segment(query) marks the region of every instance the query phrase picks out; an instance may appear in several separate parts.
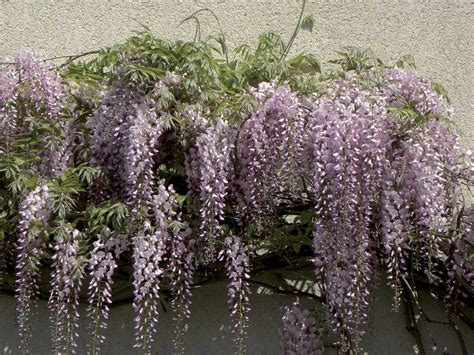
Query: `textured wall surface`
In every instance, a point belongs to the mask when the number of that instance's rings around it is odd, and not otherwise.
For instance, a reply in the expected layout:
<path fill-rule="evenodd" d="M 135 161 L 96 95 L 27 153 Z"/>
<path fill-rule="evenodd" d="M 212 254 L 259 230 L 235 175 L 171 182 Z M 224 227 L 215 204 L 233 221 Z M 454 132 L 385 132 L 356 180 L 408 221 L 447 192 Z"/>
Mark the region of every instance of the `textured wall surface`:
<path fill-rule="evenodd" d="M 9 57 L 20 51 L 32 48 L 44 57 L 74 54 L 110 45 L 123 40 L 141 28 L 139 23 L 147 24 L 157 36 L 168 39 L 192 39 L 194 35 L 194 23 L 190 21 L 178 27 L 181 20 L 200 8 L 209 7 L 218 15 L 232 48 L 243 42 L 252 42 L 260 32 L 272 30 L 281 33 L 285 39 L 290 37 L 298 17 L 301 1 L 251 0 L 165 0 L 154 1 L 79 0 L 0 0 L 0 57 Z M 457 114 L 457 121 L 463 133 L 462 143 L 469 148 L 474 148 L 474 74 L 474 2 L 470 0 L 449 0 L 427 1 L 416 0 L 394 1 L 369 0 L 361 1 L 308 1 L 306 13 L 314 15 L 316 19 L 314 31 L 301 33 L 293 46 L 294 51 L 304 50 L 312 52 L 323 61 L 334 56 L 334 51 L 348 45 L 372 48 L 378 56 L 386 60 L 392 60 L 409 53 L 415 57 L 419 73 L 443 84 L 448 90 Z M 217 30 L 215 20 L 208 14 L 202 14 L 204 35 Z"/>

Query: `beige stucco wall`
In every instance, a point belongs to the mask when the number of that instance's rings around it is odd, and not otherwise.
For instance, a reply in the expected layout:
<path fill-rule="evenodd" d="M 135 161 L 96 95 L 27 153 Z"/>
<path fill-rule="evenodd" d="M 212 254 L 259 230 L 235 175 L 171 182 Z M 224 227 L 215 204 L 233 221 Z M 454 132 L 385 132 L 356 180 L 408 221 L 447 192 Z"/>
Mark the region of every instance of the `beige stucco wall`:
<path fill-rule="evenodd" d="M 169 39 L 178 38 L 192 40 L 195 28 L 192 21 L 177 28 L 181 20 L 200 8 L 209 7 L 218 15 L 232 47 L 244 42 L 252 42 L 260 32 L 269 30 L 278 31 L 285 38 L 289 38 L 293 30 L 299 13 L 301 1 L 249 0 L 167 0 L 153 1 L 137 0 L 133 1 L 101 0 L 90 1 L 24 0 L 0 0 L 0 57 L 7 57 L 24 50 L 32 48 L 45 57 L 78 53 L 110 45 L 123 40 L 141 28 L 137 22 L 145 24 L 158 36 Z M 420 73 L 445 85 L 452 99 L 459 125 L 463 132 L 463 144 L 468 148 L 474 148 L 474 102 L 472 98 L 474 91 L 474 3 L 469 0 L 458 1 L 450 0 L 428 1 L 417 0 L 405 1 L 308 1 L 306 13 L 316 16 L 315 31 L 301 33 L 294 45 L 294 51 L 304 50 L 314 52 L 320 59 L 325 60 L 333 56 L 333 51 L 347 45 L 372 48 L 381 58 L 389 60 L 408 53 L 414 56 Z M 216 30 L 215 21 L 211 16 L 203 14 L 204 34 Z"/>

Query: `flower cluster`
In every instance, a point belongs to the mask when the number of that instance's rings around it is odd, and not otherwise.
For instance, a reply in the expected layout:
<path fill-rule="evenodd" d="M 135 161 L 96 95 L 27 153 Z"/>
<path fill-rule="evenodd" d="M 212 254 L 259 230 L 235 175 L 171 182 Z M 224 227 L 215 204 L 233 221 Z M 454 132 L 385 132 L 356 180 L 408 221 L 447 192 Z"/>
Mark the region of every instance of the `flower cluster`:
<path fill-rule="evenodd" d="M 66 121 L 60 119 L 65 103 L 65 90 L 59 73 L 51 67 L 46 66 L 43 62 L 35 53 L 27 52 L 15 58 L 14 69 L 10 70 L 4 69 L 0 71 L 0 137 L 7 144 L 11 142 L 14 134 L 30 132 L 35 126 L 48 125 L 55 130 L 64 133 L 67 137 L 66 126 Z M 42 132 L 41 136 L 45 141 L 45 149 L 40 153 L 38 171 L 42 176 L 57 177 L 67 166 L 68 155 L 66 151 L 70 143 L 68 139 L 59 140 L 53 135 L 47 135 Z"/>
<path fill-rule="evenodd" d="M 245 340 L 246 330 L 248 326 L 248 313 L 250 310 L 249 302 L 250 288 L 249 284 L 250 272 L 249 259 L 245 252 L 244 244 L 240 238 L 236 236 L 230 236 L 225 239 L 226 249 L 222 250 L 219 258 L 225 261 L 227 275 L 230 281 L 228 285 L 228 301 L 230 310 L 230 314 L 233 320 L 232 331 L 235 335 L 236 348 L 240 354 L 245 352 Z"/>
<path fill-rule="evenodd" d="M 171 251 L 169 267 L 169 275 L 171 280 L 172 304 L 174 314 L 175 326 L 175 337 L 174 344 L 176 353 L 184 353 L 184 336 L 187 330 L 187 320 L 190 316 L 191 295 L 191 290 L 193 278 L 193 274 L 195 269 L 195 240 L 191 239 L 192 233 L 192 229 L 186 226 L 181 232 L 175 233 L 171 242 Z"/>
<path fill-rule="evenodd" d="M 284 316 L 282 318 L 282 327 L 280 330 L 280 348 L 283 355 L 321 355 L 323 352 L 323 345 L 321 339 L 321 335 L 316 323 L 309 310 L 300 308 L 296 303 L 290 310 L 287 306 Z"/>
<path fill-rule="evenodd" d="M 16 268 L 17 318 L 18 325 L 21 342 L 21 347 L 26 353 L 30 337 L 30 324 L 35 298 L 39 290 L 40 268 L 41 260 L 44 255 L 46 247 L 41 234 L 43 228 L 47 225 L 50 212 L 51 195 L 47 186 L 39 186 L 28 193 L 22 202 L 19 213 L 20 221 L 19 220 L 18 254 Z"/>
<path fill-rule="evenodd" d="M 172 187 L 168 189 L 161 184 L 158 184 L 158 192 L 153 196 L 154 226 L 148 221 L 144 222 L 143 229 L 138 232 L 133 238 L 134 282 L 133 281 L 134 293 L 134 300 L 133 304 L 136 314 L 136 347 L 140 348 L 146 353 L 150 353 L 153 340 L 153 336 L 156 331 L 156 324 L 158 320 L 159 293 L 161 281 L 165 271 L 163 264 L 172 238 L 169 228 L 169 221 L 176 208 Z"/>
<path fill-rule="evenodd" d="M 278 86 L 274 82 L 270 83 L 262 83 L 252 92 L 258 103 L 251 117 L 246 120 L 239 131 L 237 144 L 238 156 L 237 184 L 244 195 L 240 199 L 241 207 L 244 211 L 250 207 L 252 212 L 258 211 L 264 206 L 267 211 L 271 208 L 278 196 L 273 192 L 280 191 L 293 190 L 298 176 L 301 171 L 301 161 L 304 145 L 304 117 L 296 93 L 292 92 L 288 85 Z"/>
<path fill-rule="evenodd" d="M 163 131 L 163 126 L 157 120 L 154 105 L 150 102 L 145 102 L 137 107 L 135 116 L 128 116 L 126 126 L 118 128 L 124 133 L 126 132 L 128 141 L 124 148 L 126 152 L 123 163 L 123 180 L 126 182 L 125 189 L 127 196 L 131 204 L 136 203 L 141 200 L 150 203 L 152 198 L 153 172 L 153 156 L 155 152 L 155 146 L 158 139 L 161 135 Z"/>
<path fill-rule="evenodd" d="M 324 98 L 315 102 L 308 124 L 308 140 L 312 170 L 312 177 L 316 219 L 313 240 L 315 259 L 316 275 L 327 287 L 329 308 L 332 312 L 335 325 L 341 332 L 355 332 L 358 337 L 358 329 L 365 317 L 364 310 L 367 305 L 368 290 L 367 285 L 371 277 L 371 242 L 370 225 L 373 215 L 373 207 L 383 171 L 387 138 L 384 132 L 383 118 L 384 110 L 371 103 L 370 93 L 360 90 L 354 81 L 348 80 L 335 86 L 329 98 Z"/>
<path fill-rule="evenodd" d="M 383 95 L 388 96 L 389 104 L 397 107 L 406 104 L 414 104 L 416 109 L 423 114 L 430 114 L 436 116 L 445 116 L 449 118 L 453 116 L 453 111 L 445 105 L 445 100 L 433 88 L 433 83 L 429 80 L 418 77 L 415 73 L 398 68 L 389 70 L 388 77 L 388 84 L 382 88 Z"/>
<path fill-rule="evenodd" d="M 168 227 L 168 235 L 163 234 L 166 251 L 166 256 L 162 259 L 168 261 L 168 265 L 166 271 L 170 280 L 170 288 L 172 296 L 172 301 L 171 303 L 174 315 L 175 325 L 175 335 L 174 344 L 176 353 L 184 353 L 184 336 L 187 330 L 187 320 L 190 315 L 191 296 L 192 294 L 191 290 L 195 265 L 195 241 L 192 237 L 192 231 L 188 224 L 182 220 L 182 214 L 177 212 L 178 206 L 175 195 L 175 190 L 171 185 L 166 188 L 160 183 L 158 186 L 158 194 L 154 199 L 154 213 L 156 222 L 164 228 Z M 164 223 L 165 219 L 169 222 Z"/>
<path fill-rule="evenodd" d="M 49 145 L 47 153 L 43 155 L 38 169 L 43 176 L 47 176 L 51 178 L 56 178 L 66 171 L 70 164 L 74 151 L 75 144 L 74 143 L 74 133 L 73 135 L 74 127 L 71 120 L 64 125 L 64 130 L 65 138 L 59 140 L 52 138 L 49 141 Z"/>
<path fill-rule="evenodd" d="M 415 127 L 397 136 L 387 148 L 387 157 L 385 164 L 380 197 L 380 228 L 383 244 L 387 258 L 387 266 L 390 284 L 395 288 L 395 308 L 398 308 L 400 292 L 400 278 L 405 272 L 405 266 L 408 256 L 406 251 L 410 248 L 413 257 L 417 262 L 426 264 L 426 271 L 428 278 L 432 277 L 433 262 L 440 253 L 441 241 L 440 237 L 445 229 L 448 222 L 448 210 L 454 201 L 459 199 L 459 192 L 453 191 L 453 187 L 447 181 L 446 177 L 452 174 L 460 174 L 458 167 L 459 161 L 462 157 L 458 137 L 452 134 L 438 121 L 430 121 L 427 125 Z M 401 131 L 401 122 L 387 118 L 387 130 L 394 133 Z M 415 230 L 417 238 L 410 238 L 410 234 Z"/>
<path fill-rule="evenodd" d="M 186 118 L 187 122 L 187 128 L 182 137 L 187 140 L 189 146 L 185 153 L 184 166 L 185 166 L 188 191 L 188 196 L 199 196 L 200 186 L 200 168 L 199 164 L 200 160 L 198 154 L 198 147 L 196 143 L 197 138 L 204 134 L 208 127 L 209 123 L 194 106 L 190 105 L 181 113 L 182 117 Z"/>
<path fill-rule="evenodd" d="M 132 88 L 119 81 L 102 96 L 100 107 L 88 122 L 92 132 L 91 147 L 93 158 L 92 163 L 103 167 L 107 173 L 116 190 L 123 194 L 128 203 L 137 211 L 142 205 L 142 201 L 146 204 L 151 204 L 153 179 L 153 173 L 152 169 L 154 165 L 153 155 L 155 155 L 156 143 L 163 131 L 163 126 L 157 118 L 153 101 L 145 98 Z"/>
<path fill-rule="evenodd" d="M 149 224 L 133 238 L 134 250 L 133 254 L 134 264 L 134 300 L 133 304 L 136 314 L 136 347 L 141 349 L 147 354 L 151 353 L 151 344 L 153 340 L 153 336 L 156 331 L 156 325 L 158 318 L 158 314 L 160 282 L 164 272 L 160 265 L 164 259 L 165 249 L 165 231 L 161 228 L 154 232 L 150 230 Z"/>
<path fill-rule="evenodd" d="M 75 353 L 77 348 L 76 340 L 78 335 L 79 319 L 79 315 L 78 310 L 80 291 L 84 274 L 85 259 L 79 255 L 79 243 L 82 236 L 80 232 L 76 229 L 64 228 L 60 227 L 61 232 L 58 232 L 56 243 L 54 246 L 55 253 L 53 256 L 53 269 L 51 285 L 51 293 L 48 305 L 51 311 L 51 317 L 53 332 L 53 348 L 56 353 Z"/>
<path fill-rule="evenodd" d="M 48 68 L 37 55 L 31 52 L 26 53 L 15 57 L 15 65 L 19 75 L 20 83 L 23 87 L 22 94 L 25 98 L 31 100 L 34 106 L 29 108 L 39 112 L 44 112 L 47 118 L 53 120 L 57 119 L 63 106 L 65 95 L 63 86 L 58 72 L 52 68 Z"/>
<path fill-rule="evenodd" d="M 110 231 L 105 231 L 104 234 L 98 235 L 98 239 L 94 243 L 92 251 L 90 252 L 89 267 L 90 283 L 88 289 L 88 315 L 91 321 L 90 325 L 91 339 L 90 346 L 93 353 L 100 353 L 100 345 L 104 342 L 105 337 L 100 331 L 106 329 L 110 311 L 109 307 L 112 302 L 112 289 L 113 281 L 112 277 L 114 272 L 117 267 L 116 258 L 120 256 L 120 252 L 115 252 L 115 258 L 113 248 L 116 238 L 111 235 Z"/>
<path fill-rule="evenodd" d="M 203 251 L 202 259 L 205 263 L 215 261 L 216 253 L 216 241 L 220 231 L 220 224 L 224 219 L 224 213 L 225 201 L 228 191 L 230 176 L 232 169 L 231 153 L 233 150 L 233 136 L 227 123 L 219 119 L 215 126 L 208 128 L 205 133 L 199 136 L 196 141 L 199 173 L 200 179 L 200 189 L 199 194 L 201 203 L 200 214 L 201 219 L 200 224 L 200 244 L 204 246 Z"/>
<path fill-rule="evenodd" d="M 0 149 L 6 150 L 6 144 L 9 144 L 12 140 L 17 127 L 17 111 L 18 89 L 17 91 L 18 78 L 12 70 L 0 69 L 0 143 Z"/>

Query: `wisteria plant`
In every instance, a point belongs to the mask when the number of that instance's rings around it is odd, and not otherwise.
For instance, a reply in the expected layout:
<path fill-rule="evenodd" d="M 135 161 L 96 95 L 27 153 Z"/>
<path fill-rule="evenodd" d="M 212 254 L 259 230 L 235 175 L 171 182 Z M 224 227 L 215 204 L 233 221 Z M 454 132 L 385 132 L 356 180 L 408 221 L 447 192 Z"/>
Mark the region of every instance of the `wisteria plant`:
<path fill-rule="evenodd" d="M 244 353 L 250 306 L 252 267 L 260 255 L 284 255 L 286 261 L 299 257 L 313 262 L 314 280 L 327 307 L 327 319 L 342 352 L 360 352 L 371 287 L 379 270 L 385 270 L 394 293 L 394 305 L 397 309 L 403 295 L 416 287 L 416 279 L 444 286 L 446 310 L 455 318 L 463 304 L 473 299 L 473 234 L 465 220 L 463 194 L 474 182 L 472 153 L 461 148 L 448 98 L 441 86 L 417 75 L 410 56 L 388 65 L 367 51 L 348 47 L 322 69 L 314 56 L 305 52 L 288 58 L 289 46 L 275 33 L 262 33 L 255 47 L 243 45 L 229 52 L 223 34 L 208 40 L 166 42 L 154 37 L 148 29 L 121 44 L 95 52 L 89 61 L 74 55 L 64 65 L 54 66 L 30 51 L 0 65 L 0 249 L 2 289 L 15 290 L 21 351 L 29 353 L 30 326 L 43 269 L 51 269 L 49 306 L 51 310 L 53 353 L 76 353 L 79 301 L 88 303 L 91 354 L 100 353 L 114 295 L 114 280 L 118 272 L 127 276 L 136 315 L 136 347 L 143 353 L 150 354 L 157 326 L 162 292 L 169 291 L 176 322 L 175 352 L 184 353 L 184 339 L 193 288 L 197 275 L 217 275 L 229 278 L 228 299 L 237 353 Z M 281 341 L 283 354 L 314 354 L 323 352 L 322 325 L 317 323 L 308 311 L 295 306 L 284 314 Z M 310 17 L 299 22 L 297 31 L 312 22 Z"/>

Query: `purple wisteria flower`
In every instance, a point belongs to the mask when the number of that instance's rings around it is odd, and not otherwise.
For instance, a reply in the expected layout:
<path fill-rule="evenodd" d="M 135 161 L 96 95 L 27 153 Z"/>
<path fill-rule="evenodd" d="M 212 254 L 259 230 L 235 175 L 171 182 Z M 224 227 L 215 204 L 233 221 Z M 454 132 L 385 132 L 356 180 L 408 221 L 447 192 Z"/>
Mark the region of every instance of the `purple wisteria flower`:
<path fill-rule="evenodd" d="M 225 201 L 228 191 L 230 176 L 232 170 L 231 153 L 233 150 L 233 133 L 229 128 L 227 123 L 219 119 L 215 126 L 208 128 L 205 133 L 199 136 L 196 141 L 200 184 L 199 194 L 201 203 L 200 212 L 200 236 L 199 243 L 202 248 L 203 254 L 201 258 L 205 264 L 214 261 L 216 257 L 216 248 L 215 244 L 220 232 L 220 224 L 224 219 L 224 213 Z"/>
<path fill-rule="evenodd" d="M 321 355 L 323 352 L 323 345 L 321 339 L 321 332 L 314 318 L 311 314 L 309 310 L 300 308 L 298 304 L 294 304 L 291 309 L 287 307 L 284 315 L 282 318 L 282 327 L 279 332 L 280 338 L 280 348 L 283 355 Z"/>
<path fill-rule="evenodd" d="M 144 205 L 150 205 L 152 197 L 154 157 L 157 142 L 163 131 L 163 124 L 157 117 L 153 100 L 147 99 L 126 84 L 119 81 L 114 84 L 111 89 L 103 94 L 100 107 L 89 120 L 88 124 L 92 131 L 91 146 L 93 158 L 91 162 L 104 168 L 118 193 L 123 194 L 127 202 L 136 212 Z"/>
<path fill-rule="evenodd" d="M 320 99 L 315 102 L 308 124 L 307 137 L 309 158 L 313 172 L 313 189 L 316 217 L 313 236 L 314 260 L 317 278 L 326 285 L 328 303 L 334 324 L 342 336 L 345 332 L 354 333 L 356 344 L 360 333 L 359 326 L 366 319 L 365 311 L 367 304 L 368 290 L 367 285 L 372 276 L 371 259 L 371 243 L 370 224 L 373 217 L 373 209 L 383 172 L 387 137 L 384 131 L 384 110 L 374 105 L 370 93 L 360 90 L 354 81 L 338 82 L 331 90 L 329 98 Z"/>
<path fill-rule="evenodd" d="M 13 71 L 2 68 L 0 70 L 0 146 L 2 153 L 7 151 L 6 145 L 12 141 L 17 130 L 18 123 L 17 122 L 17 112 L 18 88 L 18 78 Z"/>
<path fill-rule="evenodd" d="M 452 109 L 446 106 L 445 100 L 433 88 L 433 83 L 429 80 L 417 76 L 415 73 L 398 68 L 389 69 L 388 76 L 389 84 L 381 89 L 383 94 L 388 97 L 390 105 L 398 106 L 402 104 L 401 100 L 408 102 L 414 102 L 417 110 L 424 114 L 429 114 L 437 116 L 442 115 L 450 118 L 454 115 Z"/>
<path fill-rule="evenodd" d="M 61 118 L 66 102 L 65 88 L 59 74 L 54 68 L 46 66 L 39 56 L 31 52 L 27 52 L 16 57 L 14 62 L 15 66 L 10 69 L 0 69 L 0 137 L 3 141 L 0 145 L 0 149 L 5 149 L 3 142 L 9 145 L 9 152 L 15 149 L 8 144 L 13 142 L 14 135 L 29 133 L 33 127 L 46 125 L 55 130 L 64 133 L 67 139 L 59 139 L 54 135 L 46 133 L 43 127 L 40 137 L 44 139 L 44 149 L 40 154 L 36 168 L 41 175 L 51 177 L 58 177 L 66 168 L 70 154 L 70 138 L 68 130 L 68 123 Z"/>
<path fill-rule="evenodd" d="M 106 229 L 103 233 L 98 235 L 98 239 L 94 242 L 92 251 L 90 253 L 89 264 L 88 268 L 90 277 L 90 283 L 88 289 L 88 309 L 87 307 L 88 316 L 91 322 L 89 328 L 91 336 L 91 340 L 89 343 L 90 350 L 94 353 L 99 353 L 101 344 L 105 341 L 105 336 L 102 332 L 106 329 L 110 311 L 109 307 L 112 302 L 112 289 L 113 281 L 112 277 L 115 270 L 118 266 L 116 260 L 120 255 L 123 250 L 122 243 L 117 241 L 124 239 L 119 236 L 114 236 L 111 231 Z"/>
<path fill-rule="evenodd" d="M 195 240 L 191 239 L 192 231 L 184 222 L 183 229 L 174 233 L 171 243 L 171 251 L 169 263 L 169 276 L 171 280 L 172 306 L 174 314 L 175 328 L 175 335 L 174 344 L 176 353 L 184 354 L 184 337 L 188 328 L 187 320 L 189 319 L 191 313 L 190 309 L 191 303 L 193 276 L 195 269 Z"/>
<path fill-rule="evenodd" d="M 134 291 L 134 299 L 133 306 L 136 313 L 136 342 L 135 347 L 139 348 L 145 353 L 150 353 L 157 322 L 161 283 L 165 272 L 164 264 L 173 239 L 173 234 L 170 230 L 170 219 L 175 216 L 176 203 L 172 186 L 167 189 L 161 182 L 157 187 L 157 193 L 153 195 L 152 202 L 154 217 L 154 223 L 145 219 L 143 226 L 132 239 L 133 243 L 134 277 L 133 285 Z M 172 255 L 176 266 L 178 262 L 175 248 Z"/>
<path fill-rule="evenodd" d="M 47 118 L 51 120 L 57 120 L 63 107 L 65 95 L 65 91 L 58 71 L 46 66 L 38 55 L 32 52 L 29 52 L 19 55 L 15 59 L 15 64 L 22 87 L 22 96 L 26 99 L 33 101 L 33 107 L 29 108 L 39 112 L 44 112 Z M 61 125 L 60 120 L 57 124 Z"/>
<path fill-rule="evenodd" d="M 232 331 L 235 335 L 236 352 L 240 354 L 245 353 L 246 344 L 245 343 L 245 338 L 248 326 L 248 313 L 250 309 L 249 301 L 250 289 L 249 281 L 250 277 L 250 269 L 248 256 L 246 255 L 244 245 L 241 239 L 237 236 L 230 236 L 225 239 L 226 249 L 223 249 L 220 254 L 219 259 L 225 261 L 227 275 L 229 279 L 228 289 L 228 302 L 230 311 L 230 315 L 232 319 Z"/>
<path fill-rule="evenodd" d="M 242 197 L 237 196 L 244 214 L 258 214 L 263 205 L 268 213 L 271 210 L 277 196 L 274 191 L 294 191 L 301 172 L 301 162 L 304 145 L 304 131 L 305 119 L 297 96 L 287 84 L 277 87 L 275 82 L 259 84 L 258 89 L 254 89 L 252 94 L 257 100 L 258 104 L 252 115 L 243 124 L 238 134 L 237 148 L 238 152 L 237 191 L 242 191 Z M 249 207 L 250 211 L 245 212 Z"/>
<path fill-rule="evenodd" d="M 28 193 L 21 203 L 19 214 L 19 221 L 18 252 L 16 268 L 16 304 L 18 329 L 21 341 L 20 347 L 23 351 L 28 352 L 28 344 L 31 337 L 30 328 L 32 315 L 35 304 L 35 299 L 39 291 L 40 272 L 41 260 L 45 253 L 46 246 L 41 235 L 43 229 L 48 223 L 48 219 L 50 215 L 51 197 L 49 190 L 47 186 L 39 186 Z"/>
<path fill-rule="evenodd" d="M 79 314 L 78 309 L 80 292 L 84 275 L 85 259 L 79 255 L 79 243 L 82 237 L 81 233 L 76 229 L 66 227 L 57 236 L 54 247 L 55 254 L 53 256 L 53 270 L 51 284 L 51 294 L 48 303 L 51 313 L 53 349 L 56 353 L 76 353 L 79 322 Z"/>

